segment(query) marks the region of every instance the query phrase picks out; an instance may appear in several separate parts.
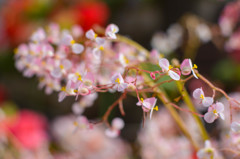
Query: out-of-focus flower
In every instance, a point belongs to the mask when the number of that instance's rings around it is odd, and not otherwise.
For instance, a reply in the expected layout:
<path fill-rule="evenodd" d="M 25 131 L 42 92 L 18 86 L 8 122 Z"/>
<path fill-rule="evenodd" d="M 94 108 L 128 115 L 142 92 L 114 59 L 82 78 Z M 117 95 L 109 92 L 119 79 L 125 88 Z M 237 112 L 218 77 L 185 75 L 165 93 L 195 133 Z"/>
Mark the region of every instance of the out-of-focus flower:
<path fill-rule="evenodd" d="M 198 79 L 197 75 L 195 74 L 194 69 L 197 69 L 197 65 L 196 64 L 192 65 L 192 63 L 191 59 L 186 59 L 181 63 L 180 70 L 181 68 L 181 73 L 184 75 L 189 75 L 192 71 L 192 73 L 194 76 L 194 77 Z"/>
<path fill-rule="evenodd" d="M 170 65 L 168 60 L 165 58 L 163 58 L 159 60 L 159 64 L 162 69 L 162 71 L 167 73 L 172 79 L 176 80 L 180 80 L 180 76 L 181 74 L 178 68 L 174 68 Z"/>
<path fill-rule="evenodd" d="M 169 114 L 168 111 L 163 108 L 159 110 L 151 120 L 146 119 L 145 123 L 146 123 L 144 127 L 140 132 L 138 136 L 138 140 L 141 146 L 141 157 L 145 159 L 157 159 L 161 158 L 168 159 L 192 159 L 193 153 L 192 146 L 191 148 L 191 143 L 183 136 L 179 134 L 177 129 L 175 129 L 176 125 L 172 118 Z"/>
<path fill-rule="evenodd" d="M 24 110 L 17 114 L 15 121 L 10 125 L 9 124 L 9 129 L 16 139 L 15 142 L 18 145 L 27 149 L 35 149 L 42 148 L 40 147 L 47 143 L 48 137 L 46 132 L 47 124 L 46 119 L 42 116 L 38 114 L 27 110 Z"/>
<path fill-rule="evenodd" d="M 225 36 L 229 36 L 233 32 L 234 28 L 239 20 L 240 10 L 240 2 L 238 1 L 233 1 L 235 2 L 231 2 L 226 5 L 220 17 L 219 22 L 220 27 L 223 35 Z"/>
<path fill-rule="evenodd" d="M 206 140 L 205 143 L 205 147 L 201 149 L 197 152 L 197 157 L 200 159 L 214 159 L 215 157 L 214 158 L 215 150 L 211 145 L 210 141 L 208 140 Z"/>
<path fill-rule="evenodd" d="M 98 126 L 94 126 L 93 129 L 89 129 L 86 127 L 80 127 L 76 132 L 76 127 L 73 123 L 76 117 L 72 116 L 63 116 L 65 117 L 60 117 L 54 120 L 53 124 L 52 129 L 53 134 L 56 140 L 60 145 L 66 153 L 59 154 L 63 158 L 80 159 L 78 158 L 91 159 L 95 158 L 104 159 L 109 159 L 113 158 L 118 159 L 127 158 L 129 151 L 128 146 L 122 141 L 118 138 L 110 138 L 105 135 L 104 129 Z M 115 121 L 118 123 L 114 124 L 118 128 L 122 127 L 122 123 L 118 121 Z"/>
<path fill-rule="evenodd" d="M 204 93 L 202 89 L 203 88 L 198 88 L 196 89 L 195 89 L 193 93 L 193 97 L 200 102 L 203 106 L 207 107 L 211 105 L 212 105 L 213 101 L 213 98 L 211 97 L 206 97 L 205 98 Z"/>
<path fill-rule="evenodd" d="M 118 136 L 119 136 L 121 128 L 122 130 L 124 126 L 124 121 L 120 118 L 114 118 L 112 121 L 111 128 L 107 129 L 106 128 L 105 134 L 109 137 L 114 138 Z"/>
<path fill-rule="evenodd" d="M 116 38 L 116 33 L 118 33 L 119 29 L 117 25 L 113 24 L 109 24 L 106 29 L 105 35 L 111 39 L 116 39 L 117 37 Z"/>
<path fill-rule="evenodd" d="M 183 28 L 178 24 L 172 24 L 167 31 L 167 33 L 158 33 L 153 36 L 151 43 L 152 47 L 162 53 L 166 55 L 167 55 L 171 53 L 181 45 L 182 41 L 183 32 Z"/>
<path fill-rule="evenodd" d="M 203 23 L 201 24 L 199 24 L 196 28 L 196 33 L 200 40 L 205 43 L 211 40 L 212 37 L 210 28 L 205 24 Z"/>
<path fill-rule="evenodd" d="M 204 118 L 206 122 L 211 123 L 215 121 L 213 120 L 215 120 L 220 116 L 224 121 L 224 116 L 223 112 L 224 110 L 224 106 L 221 102 L 217 102 L 217 103 L 212 105 L 208 108 L 208 112 L 204 115 Z"/>

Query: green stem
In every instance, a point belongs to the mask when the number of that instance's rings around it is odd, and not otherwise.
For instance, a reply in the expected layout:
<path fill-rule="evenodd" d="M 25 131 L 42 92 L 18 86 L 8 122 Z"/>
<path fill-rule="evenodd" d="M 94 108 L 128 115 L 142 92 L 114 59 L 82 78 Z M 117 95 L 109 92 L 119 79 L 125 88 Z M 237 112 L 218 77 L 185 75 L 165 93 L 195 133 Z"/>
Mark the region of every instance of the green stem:
<path fill-rule="evenodd" d="M 184 83 L 179 82 L 181 81 L 176 81 L 177 86 L 179 91 L 182 96 L 184 101 L 189 109 L 190 110 L 193 112 L 197 112 L 197 111 L 192 102 L 190 97 L 183 84 Z M 209 139 L 208 133 L 207 132 L 204 126 L 200 117 L 196 115 L 192 114 L 195 121 L 196 122 L 201 133 L 202 139 L 205 140 Z"/>

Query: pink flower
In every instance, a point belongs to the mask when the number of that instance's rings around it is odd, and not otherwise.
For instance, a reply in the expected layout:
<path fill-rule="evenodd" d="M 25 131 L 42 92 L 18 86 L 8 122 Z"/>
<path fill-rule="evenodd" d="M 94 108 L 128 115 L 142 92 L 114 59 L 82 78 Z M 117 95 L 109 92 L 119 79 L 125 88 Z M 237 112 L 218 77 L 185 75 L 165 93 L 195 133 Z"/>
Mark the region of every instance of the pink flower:
<path fill-rule="evenodd" d="M 111 24 L 107 26 L 105 33 L 106 36 L 112 39 L 117 39 L 117 38 L 116 34 L 119 30 L 118 26 L 114 24 Z"/>
<path fill-rule="evenodd" d="M 124 80 L 121 74 L 119 73 L 117 73 L 113 75 L 111 79 L 111 81 L 114 85 L 115 83 L 114 89 L 115 89 L 120 92 L 122 92 L 127 88 L 128 84 L 124 82 Z"/>
<path fill-rule="evenodd" d="M 72 81 L 70 81 L 68 82 L 66 87 L 62 87 L 61 90 L 61 91 L 58 95 L 58 100 L 59 102 L 63 101 L 66 96 L 69 95 L 76 95 L 76 93 L 74 89 L 72 87 Z"/>
<path fill-rule="evenodd" d="M 170 77 L 175 80 L 180 80 L 180 72 L 178 68 L 174 68 L 170 65 L 168 60 L 166 58 L 162 58 L 159 60 L 159 64 L 162 69 L 163 72 L 167 72 Z"/>
<path fill-rule="evenodd" d="M 46 35 L 45 31 L 41 28 L 40 28 L 32 34 L 31 39 L 32 41 L 38 43 L 36 42 L 41 42 L 46 39 Z"/>
<path fill-rule="evenodd" d="M 193 67 L 191 59 L 185 59 L 182 63 L 180 67 L 181 69 L 181 73 L 184 75 L 189 75 L 192 71 L 193 76 L 198 79 L 198 78 L 195 73 L 194 70 L 195 69 L 197 68 L 197 64 L 196 66 L 195 63 Z"/>
<path fill-rule="evenodd" d="M 69 60 L 66 59 L 62 60 L 60 64 L 51 71 L 51 75 L 55 78 L 61 78 L 64 73 L 65 75 L 67 71 L 71 69 L 72 65 L 72 62 Z"/>
<path fill-rule="evenodd" d="M 142 108 L 145 112 L 149 112 L 149 110 L 151 110 L 150 114 L 150 118 L 151 120 L 153 110 L 156 109 L 154 110 L 158 110 L 158 107 L 157 106 L 155 107 L 157 100 L 155 97 L 150 97 L 152 98 L 147 98 L 145 99 L 141 98 L 139 102 L 137 104 L 138 106 L 142 106 Z"/>
<path fill-rule="evenodd" d="M 98 35 L 91 29 L 86 32 L 86 37 L 91 40 L 95 40 L 96 39 Z"/>
<path fill-rule="evenodd" d="M 97 58 L 99 59 L 101 55 L 101 54 L 104 50 L 106 42 L 105 43 L 105 39 L 97 37 L 96 39 L 96 43 L 97 45 L 93 50 L 93 55 Z"/>
<path fill-rule="evenodd" d="M 47 123 L 44 117 L 38 114 L 27 110 L 22 110 L 17 116 L 16 120 L 9 128 L 12 133 L 17 140 L 16 141 L 17 143 L 15 144 L 21 144 L 19 145 L 27 149 L 36 149 L 42 146 L 46 143 L 47 139 L 46 129 L 47 125 Z"/>
<path fill-rule="evenodd" d="M 110 129 L 106 129 L 105 134 L 109 137 L 114 138 L 118 136 L 119 136 L 120 132 L 120 131 L 124 126 L 125 125 L 123 120 L 120 118 L 114 118 L 112 121 L 112 127 Z"/>
<path fill-rule="evenodd" d="M 193 95 L 194 98 L 200 101 L 201 104 L 202 102 L 203 106 L 207 107 L 211 105 L 213 102 L 213 98 L 211 97 L 206 97 L 205 98 L 204 93 L 202 89 L 202 88 L 198 88 L 194 90 Z"/>
<path fill-rule="evenodd" d="M 213 120 L 215 120 L 220 116 L 224 121 L 224 115 L 223 113 L 224 109 L 224 105 L 220 102 L 216 102 L 218 103 L 214 104 L 208 108 L 208 112 L 204 115 L 204 118 L 206 122 L 211 123 L 215 121 Z"/>
<path fill-rule="evenodd" d="M 76 43 L 72 36 L 69 34 L 64 34 L 62 41 L 62 43 L 68 46 L 71 46 L 72 50 L 73 53 L 77 54 L 81 54 L 83 52 L 84 48 L 84 46 L 82 44 Z"/>

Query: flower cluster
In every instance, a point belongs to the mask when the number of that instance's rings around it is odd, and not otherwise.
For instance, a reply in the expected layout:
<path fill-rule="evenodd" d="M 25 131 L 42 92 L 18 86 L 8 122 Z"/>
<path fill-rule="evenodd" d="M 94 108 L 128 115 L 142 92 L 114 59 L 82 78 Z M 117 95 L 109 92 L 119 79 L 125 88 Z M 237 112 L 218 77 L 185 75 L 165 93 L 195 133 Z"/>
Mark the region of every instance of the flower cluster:
<path fill-rule="evenodd" d="M 88 103 L 93 103 L 96 98 L 98 92 L 103 92 L 108 91 L 112 92 L 116 91 L 121 92 L 130 91 L 136 91 L 139 101 L 136 105 L 141 105 L 145 112 L 157 110 L 156 103 L 156 98 L 152 97 L 144 99 L 139 97 L 138 91 L 145 90 L 144 81 L 142 76 L 136 72 L 142 71 L 151 74 L 152 78 L 156 74 L 163 76 L 164 75 L 168 75 L 174 80 L 180 80 L 182 71 L 182 75 L 188 75 L 192 72 L 197 79 L 197 77 L 194 71 L 198 66 L 193 65 L 190 59 L 185 59 L 181 65 L 180 68 L 172 66 L 166 58 L 159 58 L 159 64 L 161 70 L 150 72 L 146 70 L 142 70 L 131 66 L 135 66 L 144 60 L 147 61 L 149 56 L 144 53 L 141 53 L 135 48 L 122 42 L 118 42 L 116 33 L 120 30 L 115 24 L 111 24 L 106 28 L 105 32 L 96 33 L 92 28 L 85 33 L 80 26 L 74 26 L 69 30 L 64 29 L 60 31 L 60 27 L 56 24 L 50 24 L 45 31 L 42 27 L 36 30 L 32 35 L 28 44 L 21 44 L 15 51 L 16 66 L 18 70 L 23 72 L 24 76 L 29 77 L 36 76 L 40 79 L 39 88 L 45 88 L 45 93 L 49 94 L 55 91 L 59 91 L 59 102 L 63 101 L 66 96 L 75 96 L 77 101 L 79 95 L 83 97 L 79 101 L 73 104 L 72 109 L 75 114 L 81 114 L 87 106 L 92 106 L 86 102 L 87 99 Z M 136 73 L 130 73 L 131 70 L 135 70 Z M 144 54 L 141 56 L 138 54 Z"/>

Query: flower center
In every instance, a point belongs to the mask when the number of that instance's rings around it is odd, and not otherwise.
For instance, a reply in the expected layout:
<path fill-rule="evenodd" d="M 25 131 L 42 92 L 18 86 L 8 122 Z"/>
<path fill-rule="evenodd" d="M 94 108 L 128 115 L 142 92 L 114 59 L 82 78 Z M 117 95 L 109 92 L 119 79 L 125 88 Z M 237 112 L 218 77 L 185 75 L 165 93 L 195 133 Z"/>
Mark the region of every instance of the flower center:
<path fill-rule="evenodd" d="M 64 69 L 64 66 L 62 64 L 58 67 L 60 67 L 60 69 Z"/>
<path fill-rule="evenodd" d="M 140 98 L 140 101 L 143 102 L 145 100 L 142 98 Z"/>
<path fill-rule="evenodd" d="M 105 49 L 103 48 L 105 47 L 101 46 L 100 45 L 99 50 L 103 51 Z"/>
<path fill-rule="evenodd" d="M 99 35 L 95 33 L 94 35 L 94 39 L 95 38 Z"/>
<path fill-rule="evenodd" d="M 205 98 L 203 94 L 201 94 L 200 99 L 204 100 L 203 99 Z"/>
<path fill-rule="evenodd" d="M 66 87 L 62 87 L 61 90 L 62 91 L 66 92 Z"/>
<path fill-rule="evenodd" d="M 72 45 L 75 44 L 75 40 L 71 40 L 70 42 Z"/>
<path fill-rule="evenodd" d="M 119 84 L 120 84 L 120 79 L 118 78 L 114 81 Z"/>
<path fill-rule="evenodd" d="M 217 114 L 217 110 L 215 108 L 213 111 L 214 114 Z"/>
<path fill-rule="evenodd" d="M 156 106 L 152 109 L 158 111 L 158 106 Z"/>
<path fill-rule="evenodd" d="M 193 67 L 191 68 L 196 69 L 198 68 L 198 67 L 195 63 Z"/>
<path fill-rule="evenodd" d="M 171 70 L 173 68 L 172 65 L 169 65 L 169 70 Z"/>
<path fill-rule="evenodd" d="M 124 60 L 127 65 L 129 62 L 129 61 L 124 55 Z"/>

